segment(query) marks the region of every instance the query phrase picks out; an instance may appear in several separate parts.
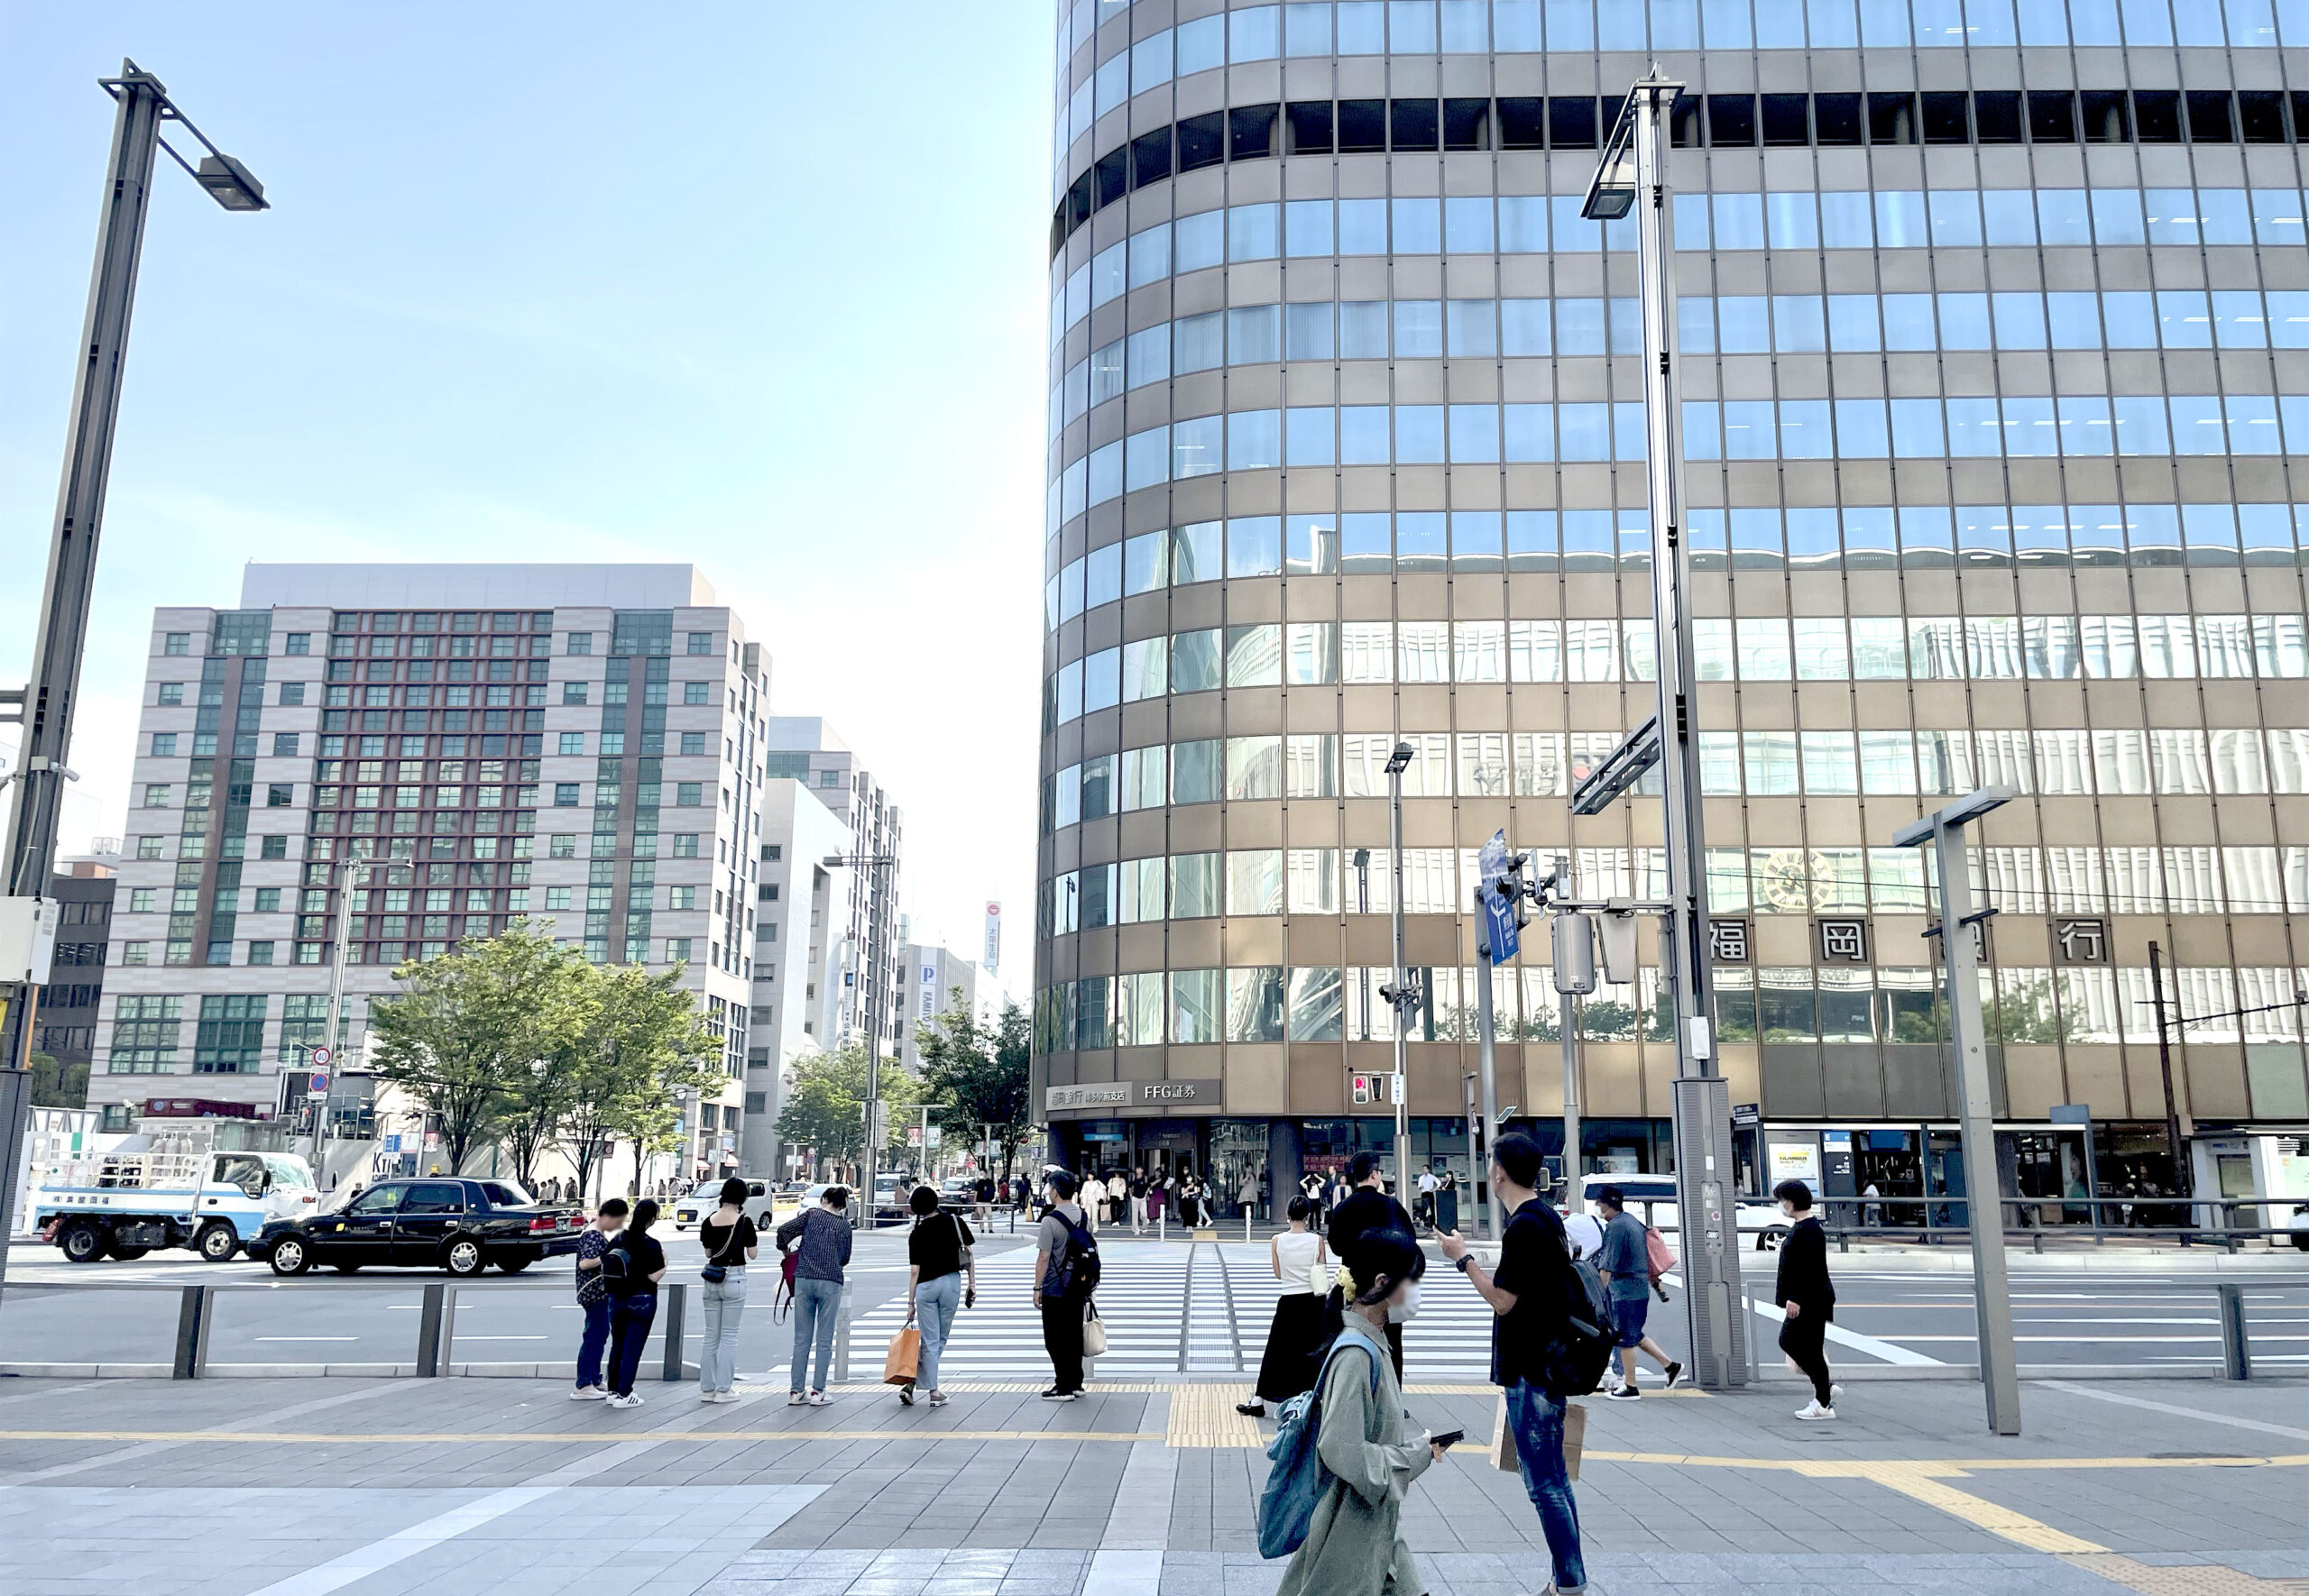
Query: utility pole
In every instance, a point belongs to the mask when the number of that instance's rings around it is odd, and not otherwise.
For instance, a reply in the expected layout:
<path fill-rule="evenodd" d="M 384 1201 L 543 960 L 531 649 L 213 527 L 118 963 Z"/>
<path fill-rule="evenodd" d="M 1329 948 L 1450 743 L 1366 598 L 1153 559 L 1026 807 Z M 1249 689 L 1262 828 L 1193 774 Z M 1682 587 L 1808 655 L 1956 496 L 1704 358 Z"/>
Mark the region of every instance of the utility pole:
<path fill-rule="evenodd" d="M 2194 1184 L 2188 1164 L 2177 1102 L 2162 974 L 2161 950 L 2158 942 L 2151 940 L 2148 948 L 2152 986 L 2152 997 L 2169 1150 L 2176 1196 L 2193 1196 Z M 2194 1209 L 2180 1210 L 2182 1224 L 2186 1225 L 2194 1219 Z"/>
<path fill-rule="evenodd" d="M 23 723 L 17 797 L 0 867 L 0 898 L 35 901 L 6 916 L 11 925 L 38 922 L 54 865 L 69 757 L 141 254 L 157 156 L 165 151 L 229 211 L 265 209 L 262 187 L 237 161 L 224 155 L 182 115 L 158 78 L 124 60 L 119 78 L 99 80 L 116 103 L 115 122 L 71 408 L 71 423 L 27 687 L 0 695 Z M 31 978 L 0 985 L 0 1226 L 11 1223 L 30 1096 L 29 1063 L 38 991 L 47 976 L 45 954 L 25 961 Z M 161 138 L 164 123 L 180 124 L 210 152 L 195 167 Z M 0 1280 L 5 1280 L 5 1247 L 0 1247 Z"/>
<path fill-rule="evenodd" d="M 349 858 L 339 862 L 343 872 L 332 949 L 329 990 L 323 1047 L 327 1051 L 329 1087 L 325 1087 L 317 1108 L 313 1145 L 315 1179 L 325 1194 L 327 1188 L 325 1163 L 328 1111 L 328 1093 L 344 1064 L 340 1042 L 346 969 L 348 961 L 349 925 L 354 888 L 360 873 L 360 866 Z"/>
<path fill-rule="evenodd" d="M 874 980 L 876 949 L 879 947 L 886 907 L 887 885 L 886 868 L 897 861 L 890 854 L 826 855 L 822 863 L 828 870 L 847 867 L 869 870 L 866 946 L 860 952 L 857 974 L 866 1013 L 867 1058 L 866 1099 L 861 1107 L 865 1118 L 860 1206 L 853 1215 L 853 1227 L 874 1228 L 874 1193 L 880 1138 L 887 1129 L 879 1096 L 882 1014 L 879 991 Z"/>
<path fill-rule="evenodd" d="M 1901 828 L 1893 838 L 1895 847 L 1933 846 L 1941 899 L 1938 937 L 1945 975 L 1959 1095 L 1959 1122 L 1968 1226 L 1972 1237 L 1980 1366 L 1991 1433 L 2016 1436 L 2021 1428 L 2003 1220 L 1974 932 L 1987 913 L 1974 912 L 1965 841 L 1966 827 L 2018 794 L 2012 787 L 1989 787 Z"/>
<path fill-rule="evenodd" d="M 1583 1200 L 1581 1152 L 1581 1127 L 1575 995 L 1559 988 L 1559 1033 L 1561 1064 L 1563 1111 L 1563 1166 L 1565 1173 L 1567 1206 L 1576 1211 Z M 1568 853 L 1556 856 L 1555 875 L 1557 895 L 1563 898 L 1575 898 L 1571 858 Z"/>

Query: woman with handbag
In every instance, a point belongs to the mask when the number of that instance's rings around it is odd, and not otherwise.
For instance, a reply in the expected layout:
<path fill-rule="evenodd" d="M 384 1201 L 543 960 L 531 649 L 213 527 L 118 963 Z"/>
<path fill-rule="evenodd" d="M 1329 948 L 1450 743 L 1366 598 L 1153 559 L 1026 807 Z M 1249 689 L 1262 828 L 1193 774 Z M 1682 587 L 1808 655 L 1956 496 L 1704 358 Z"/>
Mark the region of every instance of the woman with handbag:
<path fill-rule="evenodd" d="M 778 1228 L 775 1239 L 792 1269 L 794 1340 L 789 1371 L 789 1406 L 826 1406 L 831 1400 L 825 1390 L 839 1314 L 844 1271 L 851 1255 L 852 1232 L 844 1215 L 849 1197 L 847 1188 L 832 1186 L 822 1194 L 818 1206 L 799 1212 Z M 815 1348 L 814 1380 L 805 1395 L 805 1377 L 812 1372 L 812 1349 Z"/>
<path fill-rule="evenodd" d="M 744 1206 L 749 1193 L 747 1181 L 734 1177 L 723 1181 L 719 1208 L 700 1225 L 699 1239 L 707 1261 L 700 1270 L 704 1316 L 700 1387 L 701 1400 L 706 1403 L 735 1402 L 734 1385 L 739 1330 L 746 1298 L 749 1263 L 758 1252 L 759 1234 Z"/>
<path fill-rule="evenodd" d="M 1321 1339 L 1323 1305 L 1334 1273 L 1323 1237 L 1311 1229 L 1315 1206 L 1304 1197 L 1292 1198 L 1287 1209 L 1289 1229 L 1270 1239 L 1270 1266 L 1283 1288 L 1278 1295 L 1252 1399 L 1236 1406 L 1237 1413 L 1255 1417 L 1266 1417 L 1266 1402 L 1281 1403 L 1311 1388 L 1317 1371 L 1316 1349 Z"/>
<path fill-rule="evenodd" d="M 908 1325 L 919 1323 L 920 1344 L 915 1379 L 899 1386 L 901 1405 L 913 1406 L 917 1387 L 925 1390 L 930 1407 L 943 1407 L 948 1401 L 939 1384 L 940 1358 L 950 1337 L 958 1307 L 975 1307 L 974 1234 L 959 1214 L 942 1210 L 937 1192 L 927 1185 L 915 1187 L 908 1202 L 915 1219 L 908 1239 L 909 1275 Z"/>

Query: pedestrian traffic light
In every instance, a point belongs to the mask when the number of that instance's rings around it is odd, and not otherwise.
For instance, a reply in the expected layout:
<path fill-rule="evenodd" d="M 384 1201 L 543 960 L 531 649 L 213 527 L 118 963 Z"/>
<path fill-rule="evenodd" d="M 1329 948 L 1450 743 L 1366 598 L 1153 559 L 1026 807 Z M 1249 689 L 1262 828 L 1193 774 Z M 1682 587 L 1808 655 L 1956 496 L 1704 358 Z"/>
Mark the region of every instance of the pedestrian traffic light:
<path fill-rule="evenodd" d="M 1373 1101 L 1374 1077 L 1367 1074 L 1356 1074 L 1351 1077 L 1351 1093 L 1353 1104 L 1366 1105 Z"/>
<path fill-rule="evenodd" d="M 1529 923 L 1528 900 L 1529 894 L 1523 873 L 1529 856 L 1519 854 L 1513 858 L 1495 885 L 1495 891 L 1513 905 L 1514 924 L 1519 930 Z"/>

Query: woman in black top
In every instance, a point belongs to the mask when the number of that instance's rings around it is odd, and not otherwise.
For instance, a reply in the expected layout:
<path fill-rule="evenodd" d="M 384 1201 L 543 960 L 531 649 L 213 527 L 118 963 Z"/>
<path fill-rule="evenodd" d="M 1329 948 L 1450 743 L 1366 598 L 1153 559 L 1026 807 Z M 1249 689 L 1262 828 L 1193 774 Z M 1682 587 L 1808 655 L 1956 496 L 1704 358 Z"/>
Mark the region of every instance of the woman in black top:
<path fill-rule="evenodd" d="M 975 1306 L 974 1234 L 958 1214 L 941 1210 L 937 1191 L 926 1185 L 915 1188 L 908 1203 L 915 1221 L 907 1241 L 910 1269 L 908 1324 L 919 1317 L 921 1342 L 916 1380 L 899 1388 L 901 1404 L 912 1406 L 917 1384 L 926 1389 L 930 1406 L 944 1406 L 947 1400 L 939 1385 L 939 1358 L 950 1336 L 957 1306 Z M 967 1288 L 961 1278 L 967 1272 Z"/>
<path fill-rule="evenodd" d="M 1842 1389 L 1832 1382 L 1824 1344 L 1833 1316 L 1835 1291 L 1828 1270 L 1826 1232 L 1812 1212 L 1813 1197 L 1807 1183 L 1791 1179 L 1776 1185 L 1772 1193 L 1791 1226 L 1780 1249 L 1775 1299 L 1786 1314 L 1778 1344 L 1813 1383 L 1814 1399 L 1794 1415 L 1801 1420 L 1835 1419 L 1835 1399 Z"/>
<path fill-rule="evenodd" d="M 612 1321 L 610 1395 L 606 1405 L 615 1408 L 638 1408 L 643 1401 L 631 1391 L 658 1306 L 658 1287 L 667 1267 L 663 1248 L 649 1232 L 661 1211 L 656 1200 L 644 1199 L 635 1204 L 627 1227 L 603 1258 L 604 1284 L 611 1296 Z"/>
<path fill-rule="evenodd" d="M 759 1238 L 752 1220 L 744 1208 L 750 1191 L 747 1180 L 732 1176 L 722 1182 L 718 1208 L 700 1224 L 700 1242 L 706 1260 L 700 1277 L 704 1322 L 700 1381 L 701 1399 L 707 1403 L 733 1402 L 738 1337 L 746 1298 L 749 1263 L 756 1255 Z"/>

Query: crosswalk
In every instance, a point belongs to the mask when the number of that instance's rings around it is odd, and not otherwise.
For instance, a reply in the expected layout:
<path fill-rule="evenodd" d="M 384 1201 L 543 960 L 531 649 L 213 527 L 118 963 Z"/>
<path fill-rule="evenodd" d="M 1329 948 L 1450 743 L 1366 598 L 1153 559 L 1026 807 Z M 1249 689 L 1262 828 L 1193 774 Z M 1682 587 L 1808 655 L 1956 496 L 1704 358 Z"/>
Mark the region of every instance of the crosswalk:
<path fill-rule="evenodd" d="M 1095 1374 L 1105 1379 L 1186 1374 L 1251 1374 L 1256 1371 L 1282 1283 L 1274 1279 L 1265 1247 L 1200 1243 L 1190 1246 L 1101 1240 L 1102 1280 L 1095 1302 L 1109 1335 L 1109 1352 L 1096 1362 Z M 1010 1380 L 1033 1378 L 1046 1371 L 1039 1313 L 1030 1299 L 1034 1253 L 1018 1250 L 983 1260 L 979 1266 L 979 1307 L 959 1313 L 940 1367 L 943 1379 Z M 1419 1316 L 1406 1327 L 1406 1363 L 1424 1379 L 1483 1378 L 1488 1368 L 1492 1315 L 1488 1306 L 1449 1273 L 1431 1270 Z M 902 1296 L 858 1316 L 851 1333 L 860 1357 L 877 1352 L 905 1323 L 906 1305 Z"/>

